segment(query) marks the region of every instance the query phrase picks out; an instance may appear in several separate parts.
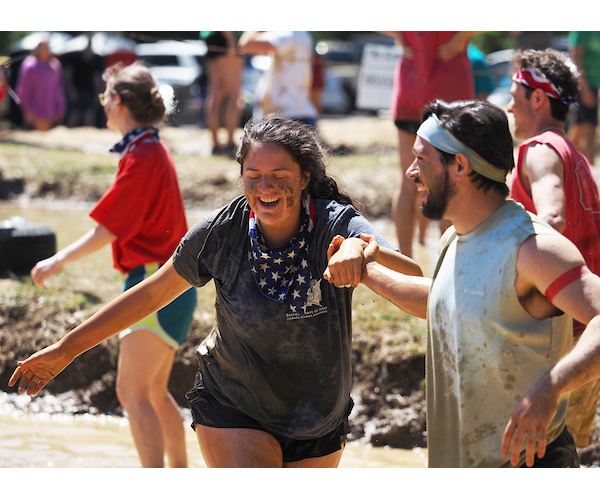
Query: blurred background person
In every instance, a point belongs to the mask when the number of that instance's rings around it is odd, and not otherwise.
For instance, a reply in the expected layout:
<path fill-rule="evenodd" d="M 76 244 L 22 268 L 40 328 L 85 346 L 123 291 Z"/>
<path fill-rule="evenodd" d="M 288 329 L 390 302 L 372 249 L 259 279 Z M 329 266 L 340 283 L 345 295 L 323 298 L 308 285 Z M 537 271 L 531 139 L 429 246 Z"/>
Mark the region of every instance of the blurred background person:
<path fill-rule="evenodd" d="M 234 138 L 235 129 L 240 126 L 241 107 L 239 102 L 243 73 L 244 61 L 237 50 L 237 41 L 242 32 L 228 31 L 202 31 L 199 36 L 207 43 L 208 77 L 208 91 L 204 106 L 206 124 L 210 131 L 213 143 L 212 154 L 225 154 L 234 157 Z M 225 127 L 227 135 L 227 145 L 220 145 L 218 133 L 222 123 Z"/>
<path fill-rule="evenodd" d="M 510 31 L 515 49 L 524 49 L 543 50 L 552 46 L 552 32 L 548 31 Z"/>
<path fill-rule="evenodd" d="M 3 103 L 6 97 L 8 89 L 8 84 L 4 70 L 4 66 L 0 63 L 0 121 L 2 116 L 2 109 Z M 4 129 L 1 122 L 0 122 L 0 131 Z"/>
<path fill-rule="evenodd" d="M 43 40 L 37 46 L 33 53 L 25 58 L 20 68 L 16 90 L 17 94 L 21 101 L 21 108 L 24 118 L 25 124 L 39 131 L 46 131 L 61 123 L 65 115 L 66 109 L 66 101 L 63 77 L 63 70 L 60 61 L 52 54 L 48 40 Z"/>
<path fill-rule="evenodd" d="M 580 92 L 577 99 L 577 103 L 572 112 L 574 116 L 568 131 L 569 138 L 578 150 L 585 155 L 589 162 L 593 166 L 596 150 L 596 138 L 598 122 L 598 89 L 600 89 L 600 31 L 572 31 L 569 35 L 570 54 L 579 71 Z"/>
<path fill-rule="evenodd" d="M 322 96 L 325 85 L 325 65 L 323 56 L 315 52 L 313 55 L 312 70 L 311 100 L 317 111 L 318 116 L 320 116 L 322 111 Z"/>
<path fill-rule="evenodd" d="M 247 31 L 241 36 L 238 46 L 241 52 L 246 54 L 271 56 L 271 65 L 258 84 L 256 95 L 260 105 L 260 109 L 256 110 L 257 118 L 274 113 L 278 113 L 284 116 L 311 126 L 317 126 L 317 110 L 312 101 L 313 63 L 313 41 L 309 33 L 305 31 L 271 31 L 267 32 Z"/>
<path fill-rule="evenodd" d="M 98 95 L 103 89 L 102 75 L 104 70 L 104 58 L 93 51 L 91 36 L 85 49 L 64 54 L 61 59 L 64 71 L 64 78 L 68 104 L 67 108 L 66 125 L 70 127 L 89 126 L 102 127 L 104 123 L 102 109 L 98 101 Z"/>
<path fill-rule="evenodd" d="M 401 172 L 399 185 L 393 200 L 393 214 L 400 251 L 407 256 L 413 256 L 413 239 L 417 218 L 417 189 L 414 181 L 404 175 L 414 159 L 413 148 L 417 130 L 421 122 L 421 112 L 426 104 L 436 99 L 441 99 L 449 102 L 474 98 L 475 94 L 472 67 L 467 52 L 470 37 L 479 32 L 440 32 L 436 31 L 414 32 L 391 32 L 380 32 L 393 37 L 397 44 L 401 45 L 404 52 L 397 64 L 390 110 L 395 124 L 398 129 L 400 165 Z M 440 227 L 442 231 L 449 226 L 447 221 L 440 221 Z"/>

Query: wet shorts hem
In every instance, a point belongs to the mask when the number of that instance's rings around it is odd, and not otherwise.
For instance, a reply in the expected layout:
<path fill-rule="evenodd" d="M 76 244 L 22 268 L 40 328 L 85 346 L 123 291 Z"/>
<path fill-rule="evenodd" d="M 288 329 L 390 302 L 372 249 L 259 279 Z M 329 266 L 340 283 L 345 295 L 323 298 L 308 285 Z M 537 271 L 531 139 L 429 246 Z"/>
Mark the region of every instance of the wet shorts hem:
<path fill-rule="evenodd" d="M 352 398 L 350 398 L 346 414 L 338 427 L 326 435 L 319 438 L 302 440 L 289 438 L 267 429 L 256 420 L 233 408 L 221 404 L 204 386 L 201 377 L 197 373 L 196 386 L 185 395 L 192 414 L 192 430 L 197 425 L 216 428 L 239 428 L 260 430 L 273 436 L 281 446 L 284 463 L 294 462 L 310 458 L 316 458 L 326 456 L 343 449 L 347 440 L 347 435 L 350 431 L 348 418 L 353 406 Z"/>

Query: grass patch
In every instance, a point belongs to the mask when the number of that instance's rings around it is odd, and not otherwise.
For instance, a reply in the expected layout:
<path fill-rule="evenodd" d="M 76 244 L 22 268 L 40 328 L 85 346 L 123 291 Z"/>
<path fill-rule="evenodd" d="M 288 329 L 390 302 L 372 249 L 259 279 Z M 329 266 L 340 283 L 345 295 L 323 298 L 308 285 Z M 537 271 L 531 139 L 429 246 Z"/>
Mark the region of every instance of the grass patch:
<path fill-rule="evenodd" d="M 114 175 L 116 168 L 115 158 L 108 154 L 96 154 L 73 150 L 45 149 L 25 145 L 6 143 L 0 143 L 0 167 L 5 178 L 24 178 L 44 176 L 54 176 L 84 172 L 88 174 L 101 176 Z"/>
<path fill-rule="evenodd" d="M 354 291 L 353 306 L 353 330 L 355 334 L 376 336 L 381 334 L 390 335 L 397 338 L 391 341 L 392 345 L 403 345 L 414 354 L 420 354 L 424 352 L 426 340 L 426 321 L 409 315 L 387 300 L 374 293 L 364 286 L 360 286 Z"/>

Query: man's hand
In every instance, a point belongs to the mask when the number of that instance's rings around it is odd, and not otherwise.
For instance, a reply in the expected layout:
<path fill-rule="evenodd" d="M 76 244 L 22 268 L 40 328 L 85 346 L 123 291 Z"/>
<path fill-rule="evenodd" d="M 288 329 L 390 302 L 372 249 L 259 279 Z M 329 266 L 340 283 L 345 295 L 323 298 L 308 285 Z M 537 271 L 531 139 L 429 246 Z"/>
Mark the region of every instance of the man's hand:
<path fill-rule="evenodd" d="M 523 440 L 526 439 L 526 466 L 531 467 L 534 462 L 536 451 L 539 459 L 544 456 L 547 443 L 547 429 L 556 411 L 559 393 L 553 389 L 549 374 L 545 374 L 519 403 L 515 409 L 504 432 L 501 452 L 503 457 L 508 457 L 510 450 L 511 464 L 516 467 L 519 461 Z"/>

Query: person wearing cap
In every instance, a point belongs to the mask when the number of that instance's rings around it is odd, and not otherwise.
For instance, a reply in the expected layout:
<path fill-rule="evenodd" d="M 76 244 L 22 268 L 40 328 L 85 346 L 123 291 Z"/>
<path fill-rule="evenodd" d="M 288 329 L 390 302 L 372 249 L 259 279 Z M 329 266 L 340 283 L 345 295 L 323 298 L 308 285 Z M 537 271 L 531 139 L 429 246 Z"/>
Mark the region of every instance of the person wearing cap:
<path fill-rule="evenodd" d="M 439 258 L 433 278 L 405 276 L 374 262 L 378 251 L 375 239 L 367 235 L 362 236 L 364 243 L 361 282 L 411 315 L 428 319 L 426 394 L 429 467 L 579 467 L 576 445 L 565 426 L 568 392 L 600 375 L 600 277 L 589 272 L 583 257 L 574 244 L 536 216 L 508 197 L 509 191 L 504 178 L 514 168 L 513 143 L 505 111 L 486 101 L 435 102 L 427 106 L 414 145 L 415 160 L 406 173 L 418 186 L 423 215 L 434 220 L 445 217 L 454 224 L 442 236 Z M 337 273 L 337 248 L 331 248 L 326 278 L 338 286 L 345 285 L 344 273 Z M 572 316 L 588 326 L 572 352 Z"/>
<path fill-rule="evenodd" d="M 587 158 L 565 137 L 564 125 L 570 105 L 575 101 L 578 91 L 578 77 L 576 68 L 567 55 L 551 49 L 541 51 L 519 51 L 513 59 L 514 73 L 511 89 L 512 98 L 507 110 L 514 116 L 515 136 L 525 141 L 519 146 L 519 154 L 510 187 L 510 194 L 512 198 L 537 215 L 575 244 L 582 254 L 589 269 L 597 275 L 600 271 L 600 202 L 597 185 Z M 590 435 L 594 422 L 600 389 L 599 379 L 570 394 L 567 425 L 578 447 L 589 446 Z M 574 342 L 578 340 L 586 326 L 574 320 L 573 329 Z"/>

